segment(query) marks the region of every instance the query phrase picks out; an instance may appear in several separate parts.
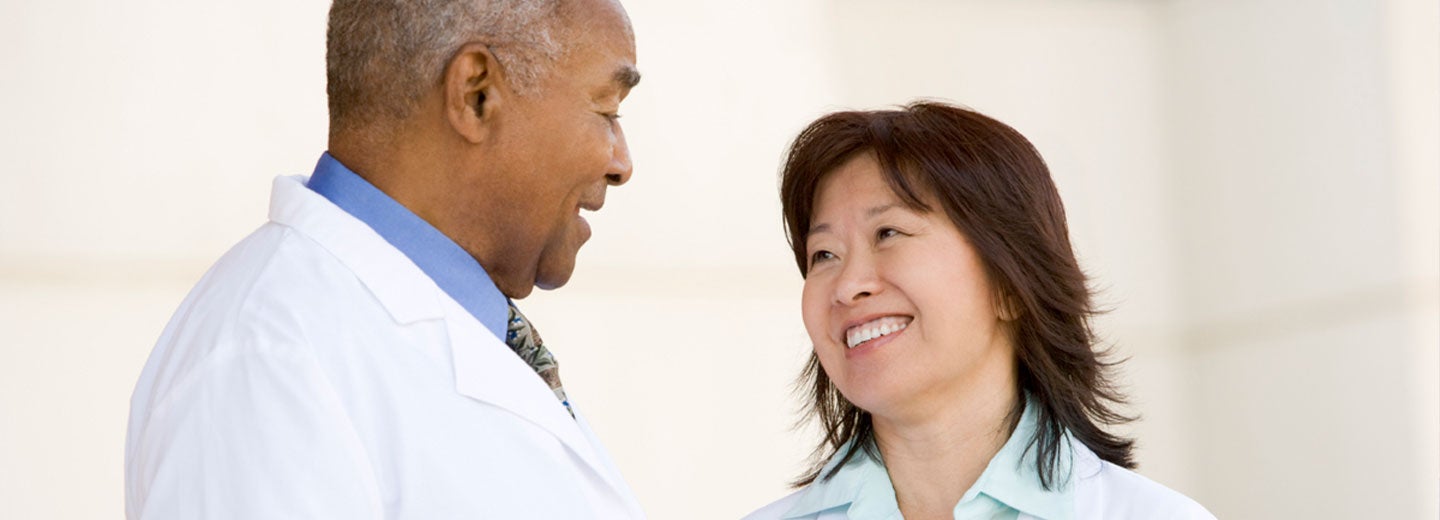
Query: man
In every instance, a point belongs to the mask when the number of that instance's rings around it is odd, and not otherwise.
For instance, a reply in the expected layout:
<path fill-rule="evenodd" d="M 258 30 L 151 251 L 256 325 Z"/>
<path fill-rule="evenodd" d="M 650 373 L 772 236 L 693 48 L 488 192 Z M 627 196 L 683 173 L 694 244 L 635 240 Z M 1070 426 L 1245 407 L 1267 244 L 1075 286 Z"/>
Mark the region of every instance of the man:
<path fill-rule="evenodd" d="M 133 519 L 250 518 L 631 518 L 643 514 L 580 412 L 567 400 L 551 355 L 510 300 L 566 283 L 590 230 L 579 210 L 600 210 L 607 186 L 623 185 L 631 175 L 630 157 L 615 111 L 638 80 L 628 16 L 615 0 L 335 0 L 330 13 L 327 60 L 331 122 L 329 148 L 310 177 L 276 178 L 269 222 L 228 252 L 196 286 L 164 330 L 134 390 L 126 451 L 127 516 Z"/>

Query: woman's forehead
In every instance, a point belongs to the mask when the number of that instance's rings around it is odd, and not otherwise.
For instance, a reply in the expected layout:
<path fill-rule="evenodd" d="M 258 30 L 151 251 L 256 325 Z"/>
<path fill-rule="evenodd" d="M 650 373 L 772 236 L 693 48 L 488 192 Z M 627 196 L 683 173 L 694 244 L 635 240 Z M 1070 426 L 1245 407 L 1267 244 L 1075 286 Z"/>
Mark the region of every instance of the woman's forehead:
<path fill-rule="evenodd" d="M 913 213 L 927 213 L 936 205 L 934 194 L 922 183 L 901 173 L 885 172 L 872 160 L 868 165 L 847 164 L 850 168 L 842 167 L 819 178 L 812 199 L 811 211 L 809 216 L 812 221 L 825 217 L 824 213 L 838 211 L 859 211 L 870 217 L 892 207 L 908 210 Z"/>

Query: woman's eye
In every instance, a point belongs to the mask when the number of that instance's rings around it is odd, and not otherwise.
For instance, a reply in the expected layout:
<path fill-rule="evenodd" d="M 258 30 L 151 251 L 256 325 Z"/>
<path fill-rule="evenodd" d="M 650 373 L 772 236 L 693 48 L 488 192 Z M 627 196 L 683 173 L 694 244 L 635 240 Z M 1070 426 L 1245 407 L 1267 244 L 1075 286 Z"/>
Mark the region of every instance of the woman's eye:
<path fill-rule="evenodd" d="M 828 251 L 820 250 L 812 253 L 811 258 L 811 266 L 819 262 L 835 258 L 835 255 Z"/>

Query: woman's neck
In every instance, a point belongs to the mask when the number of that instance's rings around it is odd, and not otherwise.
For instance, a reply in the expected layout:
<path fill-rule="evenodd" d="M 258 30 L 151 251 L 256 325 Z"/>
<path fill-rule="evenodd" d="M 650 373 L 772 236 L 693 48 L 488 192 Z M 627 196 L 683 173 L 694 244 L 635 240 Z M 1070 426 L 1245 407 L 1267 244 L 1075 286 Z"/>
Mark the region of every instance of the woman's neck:
<path fill-rule="evenodd" d="M 942 404 L 920 413 L 901 418 L 873 415 L 876 440 L 895 491 L 902 514 L 907 519 L 953 518 L 953 510 L 964 494 L 977 480 L 993 457 L 1005 444 L 1015 426 L 1013 411 L 1017 409 L 1019 398 L 1018 385 L 1013 371 L 1005 371 L 987 380 L 974 380 L 957 395 L 953 394 Z"/>

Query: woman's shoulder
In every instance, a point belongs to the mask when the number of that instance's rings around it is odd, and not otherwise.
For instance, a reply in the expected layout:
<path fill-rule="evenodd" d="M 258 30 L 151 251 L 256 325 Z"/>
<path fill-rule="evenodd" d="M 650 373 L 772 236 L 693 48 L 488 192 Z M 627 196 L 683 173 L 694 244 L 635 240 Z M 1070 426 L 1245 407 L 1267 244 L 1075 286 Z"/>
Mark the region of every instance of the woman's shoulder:
<path fill-rule="evenodd" d="M 800 497 L 806 488 L 802 488 L 745 516 L 742 520 L 777 520 L 782 518 L 785 512 L 789 510 Z"/>
<path fill-rule="evenodd" d="M 1075 519 L 1138 520 L 1215 520 L 1214 516 L 1196 501 L 1140 474 L 1101 459 L 1078 442 L 1073 442 L 1075 461 L 1072 476 L 1076 478 L 1074 490 Z M 745 516 L 743 520 L 779 520 L 796 505 L 810 488 L 806 486 Z M 845 518 L 844 508 L 837 508 L 802 517 L 808 519 Z"/>
<path fill-rule="evenodd" d="M 826 509 L 816 512 L 803 513 L 798 516 L 785 516 L 787 512 L 793 510 L 804 494 L 811 488 L 806 486 L 745 516 L 742 520 L 844 520 L 849 518 L 846 507 L 837 507 Z"/>
<path fill-rule="evenodd" d="M 1138 473 L 1100 459 L 1087 449 L 1081 448 L 1076 450 L 1077 454 L 1075 500 L 1076 518 L 1137 519 L 1214 520 L 1214 516 L 1196 501 Z"/>

